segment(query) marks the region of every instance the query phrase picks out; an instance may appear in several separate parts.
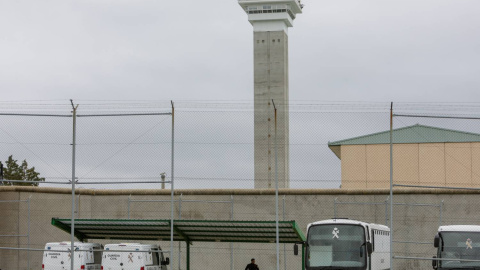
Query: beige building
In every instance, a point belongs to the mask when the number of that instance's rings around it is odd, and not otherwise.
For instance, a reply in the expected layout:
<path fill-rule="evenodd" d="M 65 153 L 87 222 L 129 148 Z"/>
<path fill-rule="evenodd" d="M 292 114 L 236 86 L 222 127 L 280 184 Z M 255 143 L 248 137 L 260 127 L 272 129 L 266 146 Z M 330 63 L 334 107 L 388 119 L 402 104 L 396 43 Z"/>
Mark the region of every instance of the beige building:
<path fill-rule="evenodd" d="M 410 126 L 393 130 L 393 184 L 459 187 L 473 187 L 480 188 L 480 134 L 471 133 L 427 126 L 418 125 Z M 329 143 L 329 147 L 341 161 L 341 187 L 346 189 L 359 188 L 390 188 L 390 132 L 386 131 Z"/>

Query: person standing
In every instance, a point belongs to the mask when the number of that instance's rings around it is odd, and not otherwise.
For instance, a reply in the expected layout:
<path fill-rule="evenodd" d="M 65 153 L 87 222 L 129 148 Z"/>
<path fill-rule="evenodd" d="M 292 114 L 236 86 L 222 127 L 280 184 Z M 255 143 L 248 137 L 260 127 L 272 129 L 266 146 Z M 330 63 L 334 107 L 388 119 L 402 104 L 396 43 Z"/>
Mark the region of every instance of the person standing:
<path fill-rule="evenodd" d="M 255 260 L 253 257 L 251 260 L 251 263 L 246 266 L 245 270 L 259 270 L 258 266 L 259 265 L 255 264 Z"/>

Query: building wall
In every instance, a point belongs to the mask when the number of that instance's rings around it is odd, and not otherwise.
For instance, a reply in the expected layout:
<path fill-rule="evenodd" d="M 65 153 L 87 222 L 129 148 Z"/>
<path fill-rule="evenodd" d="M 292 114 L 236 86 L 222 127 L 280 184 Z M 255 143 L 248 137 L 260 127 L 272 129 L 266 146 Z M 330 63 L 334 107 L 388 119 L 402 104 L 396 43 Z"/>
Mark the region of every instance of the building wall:
<path fill-rule="evenodd" d="M 288 34 L 284 31 L 273 31 L 271 32 L 254 32 L 254 138 L 255 188 L 275 188 L 275 119 L 273 101 L 277 110 L 277 155 L 279 188 L 289 188 L 289 142 L 288 79 Z"/>
<path fill-rule="evenodd" d="M 396 184 L 465 187 L 480 187 L 480 143 L 442 143 L 420 144 L 394 144 L 393 149 L 393 177 Z M 387 143 L 379 145 L 341 145 L 341 152 L 342 188 L 389 188 L 390 182 L 390 147 Z"/>
<path fill-rule="evenodd" d="M 479 192 L 432 192 L 408 190 L 403 189 L 395 193 L 394 218 L 394 240 L 401 242 L 394 245 L 394 251 L 397 256 L 409 256 L 430 257 L 434 255 L 433 238 L 439 225 L 456 224 L 478 224 L 480 216 L 477 210 L 480 206 Z M 41 188 L 12 191 L 0 188 L 0 200 L 22 200 L 22 202 L 4 204 L 1 211 L 2 215 L 0 231 L 0 235 L 12 234 L 23 235 L 23 237 L 0 237 L 0 247 L 27 248 L 43 249 L 46 242 L 70 240 L 70 235 L 51 225 L 51 217 L 71 218 L 71 195 L 67 191 L 45 192 Z M 388 190 L 368 190 L 280 190 L 279 215 L 280 220 L 295 220 L 304 233 L 308 223 L 336 216 L 389 225 L 388 200 Z M 179 199 L 182 192 L 181 219 L 212 219 L 231 220 L 233 199 L 233 219 L 238 220 L 275 220 L 275 199 L 273 190 L 219 190 L 215 191 L 195 190 L 176 191 L 175 200 Z M 166 192 L 136 190 L 131 192 L 119 191 L 101 192 L 97 190 L 87 192 L 80 190 L 81 195 L 76 196 L 78 206 L 76 216 L 80 218 L 114 219 L 139 218 L 147 218 L 170 219 L 170 202 L 133 202 L 137 200 L 170 200 L 170 195 Z M 233 251 L 234 269 L 243 269 L 253 256 L 263 269 L 275 269 L 276 254 L 275 244 L 235 243 L 192 243 L 192 269 L 230 269 L 230 256 Z M 30 269 L 41 269 L 42 251 L 0 250 L 0 269 L 27 269 L 27 258 L 30 257 Z M 289 244 L 281 247 L 281 270 L 286 263 L 288 269 L 300 269 L 301 263 L 300 256 L 293 256 L 293 245 Z M 431 269 L 430 261 L 395 260 L 395 269 Z M 178 256 L 179 244 L 175 243 L 172 269 L 178 269 Z M 180 245 L 181 257 L 181 269 L 185 269 L 185 243 Z M 164 250 L 170 250 L 170 243 L 166 241 L 160 242 Z M 178 200 L 175 204 L 175 218 L 178 218 L 180 206 Z M 121 241 L 91 240 L 89 242 L 116 243 Z M 27 204 L 24 200 L 30 200 L 30 219 Z M 416 242 L 424 244 L 411 244 Z"/>
<path fill-rule="evenodd" d="M 367 188 L 367 157 L 366 153 L 367 147 L 364 145 L 352 145 L 350 146 L 341 146 L 342 157 L 341 162 L 341 176 L 342 180 L 341 187 L 344 188 Z"/>

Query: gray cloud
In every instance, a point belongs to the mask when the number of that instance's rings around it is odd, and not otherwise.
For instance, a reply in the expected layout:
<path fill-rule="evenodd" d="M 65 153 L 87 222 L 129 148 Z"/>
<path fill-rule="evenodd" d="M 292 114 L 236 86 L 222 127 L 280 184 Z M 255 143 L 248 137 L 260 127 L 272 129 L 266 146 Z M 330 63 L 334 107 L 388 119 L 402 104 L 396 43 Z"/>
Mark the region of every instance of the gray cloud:
<path fill-rule="evenodd" d="M 46 2 L 27 0 L 23 1 L 4 1 L 0 3 L 0 87 L 3 100 L 88 100 L 253 100 L 253 56 L 252 27 L 236 0 L 186 1 L 109 1 L 105 0 L 68 2 L 56 0 Z M 291 101 L 385 101 L 454 102 L 479 100 L 480 38 L 478 34 L 480 2 L 475 0 L 407 0 L 403 1 L 305 0 L 304 13 L 299 15 L 289 33 L 290 97 Z M 343 128 L 307 132 L 310 123 L 318 123 L 318 117 L 292 116 L 291 142 L 315 142 L 316 147 L 292 146 L 292 177 L 299 179 L 339 179 L 339 161 L 326 146 L 327 142 L 389 129 L 384 115 L 368 120 L 352 113 L 349 121 L 340 115 L 322 118 L 323 125 Z M 180 145 L 178 154 L 183 162 L 177 165 L 185 178 L 201 176 L 206 177 L 252 178 L 251 146 L 225 145 L 204 147 L 198 144 L 191 153 L 188 145 Z M 69 145 L 62 145 L 43 153 L 49 146 L 32 146 L 30 151 L 4 145 L 2 150 L 19 153 L 17 158 L 35 159 L 45 175 L 52 176 L 61 174 L 69 175 Z M 199 142 L 192 130 L 196 125 L 203 126 L 200 142 L 216 136 L 215 125 L 207 115 L 179 126 L 182 140 Z M 241 116 L 236 126 L 220 118 L 226 142 L 233 142 L 245 138 L 250 142 L 252 129 L 234 132 L 241 122 L 244 127 L 252 124 Z M 114 147 L 102 146 L 103 154 L 90 160 L 87 152 L 79 154 L 83 164 L 79 165 L 80 175 L 119 150 Z M 128 171 L 129 166 L 145 165 L 145 175 L 156 176 L 163 168 L 153 168 L 148 156 L 134 164 L 123 163 L 118 175 L 135 176 Z M 42 122 L 31 125 L 27 120 L 28 126 L 17 124 L 15 134 L 22 143 L 32 138 L 24 135 L 39 134 Z M 110 164 L 104 163 L 92 177 L 112 174 Z M 131 154 L 141 158 L 141 147 L 132 152 L 125 151 L 124 156 L 112 158 L 112 164 Z M 42 130 L 40 141 L 45 142 L 58 138 Z M 149 155 L 164 163 L 170 160 L 158 151 Z M 124 134 L 120 141 L 128 142 L 135 134 Z M 203 157 L 209 153 L 218 157 L 209 161 Z M 229 156 L 239 156 L 233 168 Z M 417 122 L 417 120 L 403 120 L 404 125 Z M 2 133 L 2 139 L 10 143 L 10 137 Z M 68 123 L 64 138 L 69 142 Z M 467 124 L 457 129 L 471 130 Z M 31 151 L 37 153 L 41 158 L 32 157 Z M 212 166 L 219 168 L 213 175 Z M 87 135 L 94 135 L 96 130 L 91 130 Z M 301 157 L 308 152 L 310 159 Z"/>
<path fill-rule="evenodd" d="M 253 78 L 252 29 L 246 15 L 235 1 L 213 0 L 207 3 L 199 1 L 85 1 L 77 2 L 51 1 L 47 2 L 29 1 L 2 2 L 0 12 L 1 38 L 0 49 L 0 84 L 3 100 L 48 99 L 159 99 L 244 100 L 252 98 Z M 454 101 L 471 100 L 478 97 L 480 58 L 480 36 L 476 34 L 480 19 L 477 13 L 480 7 L 480 2 L 472 0 L 376 1 L 327 1 L 305 0 L 304 13 L 299 15 L 290 31 L 290 88 L 292 100 L 311 100 Z"/>

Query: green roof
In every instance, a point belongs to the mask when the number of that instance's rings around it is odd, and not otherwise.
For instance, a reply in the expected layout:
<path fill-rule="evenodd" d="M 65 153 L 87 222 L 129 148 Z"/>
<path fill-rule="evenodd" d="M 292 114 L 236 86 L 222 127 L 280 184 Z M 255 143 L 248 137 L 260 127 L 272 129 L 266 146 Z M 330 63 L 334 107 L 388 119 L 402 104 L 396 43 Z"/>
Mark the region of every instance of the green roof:
<path fill-rule="evenodd" d="M 276 221 L 247 221 L 225 220 L 185 220 L 173 220 L 173 241 L 183 241 L 187 242 L 186 249 L 186 258 L 187 264 L 186 269 L 190 270 L 190 243 L 195 242 L 237 242 L 260 243 L 276 243 Z M 171 236 L 171 219 L 74 219 L 74 235 L 81 241 L 89 239 L 144 240 L 165 241 L 169 241 Z M 279 221 L 279 243 L 295 243 L 306 240 L 305 236 L 299 228 L 295 221 Z M 66 219 L 52 218 L 51 224 L 67 233 L 71 233 L 71 219 Z M 302 258 L 304 250 L 302 244 Z"/>
<path fill-rule="evenodd" d="M 174 241 L 199 242 L 239 242 L 272 243 L 276 242 L 276 221 L 246 221 L 224 220 L 174 220 Z M 170 241 L 171 220 L 133 219 L 75 219 L 74 233 L 77 238 L 82 241 L 88 239 L 107 239 L 130 240 L 147 240 Z M 295 243 L 301 241 L 305 241 L 305 236 L 299 228 L 295 221 L 279 221 L 279 237 L 280 243 Z M 66 219 L 52 218 L 52 224 L 65 232 L 70 233 L 71 225 L 71 219 Z"/>
<path fill-rule="evenodd" d="M 416 124 L 416 125 L 395 129 L 392 131 L 392 142 L 395 144 L 407 144 L 412 143 L 416 144 L 423 143 L 447 143 L 476 142 L 480 142 L 480 134 L 461 131 L 441 128 Z M 362 145 L 385 144 L 390 144 L 390 130 L 375 133 L 328 143 L 329 148 L 341 159 L 340 146 L 343 145 Z"/>

